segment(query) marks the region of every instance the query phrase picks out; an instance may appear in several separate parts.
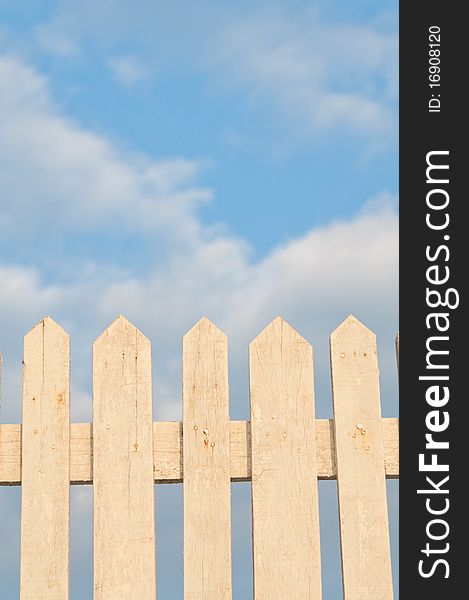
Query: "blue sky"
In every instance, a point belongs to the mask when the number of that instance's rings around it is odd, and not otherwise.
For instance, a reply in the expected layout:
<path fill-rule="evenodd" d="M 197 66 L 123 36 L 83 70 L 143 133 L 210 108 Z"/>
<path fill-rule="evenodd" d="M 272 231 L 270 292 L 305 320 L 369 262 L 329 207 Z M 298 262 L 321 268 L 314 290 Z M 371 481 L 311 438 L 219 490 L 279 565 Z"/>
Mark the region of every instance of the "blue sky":
<path fill-rule="evenodd" d="M 377 333 L 381 359 L 383 411 L 386 416 L 397 415 L 396 377 L 392 344 L 397 327 L 397 1 L 341 1 L 155 1 L 99 0 L 12 3 L 0 0 L 0 342 L 5 361 L 1 419 L 7 423 L 21 420 L 21 336 L 45 314 L 50 314 L 72 334 L 72 419 L 79 422 L 91 419 L 90 347 L 93 340 L 117 314 L 124 313 L 153 341 L 155 367 L 155 419 L 180 419 L 180 337 L 205 313 L 230 336 L 231 418 L 248 417 L 247 343 L 279 313 L 315 345 L 317 416 L 331 416 L 327 336 L 351 311 Z M 90 489 L 74 489 L 72 497 L 72 598 L 90 597 Z M 180 598 L 180 515 L 168 511 L 180 498 L 180 489 L 158 490 L 165 523 L 157 533 L 169 550 L 160 557 L 160 598 Z M 233 492 L 233 521 L 240 524 L 235 542 L 235 599 L 250 596 L 247 488 L 242 485 Z M 12 518 L 0 529 L 15 542 L 0 552 L 5 598 L 17 598 L 18 490 L 0 490 L 0 508 Z M 333 509 L 324 512 L 325 599 L 340 597 L 336 526 Z M 333 487 L 322 486 L 325 506 L 335 497 Z M 397 509 L 395 485 L 390 493 L 394 523 Z"/>

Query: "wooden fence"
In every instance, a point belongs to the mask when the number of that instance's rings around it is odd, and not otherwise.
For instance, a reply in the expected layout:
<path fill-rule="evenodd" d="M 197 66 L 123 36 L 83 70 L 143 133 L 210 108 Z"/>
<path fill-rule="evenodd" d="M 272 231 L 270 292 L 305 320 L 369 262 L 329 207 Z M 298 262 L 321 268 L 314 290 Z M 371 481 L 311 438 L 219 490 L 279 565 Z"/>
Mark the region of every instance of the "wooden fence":
<path fill-rule="evenodd" d="M 229 421 L 227 338 L 211 321 L 203 317 L 183 338 L 183 422 L 152 422 L 152 357 L 148 338 L 121 316 L 93 343 L 93 424 L 70 423 L 70 365 L 69 336 L 51 318 L 45 318 L 24 337 L 23 424 L 0 424 L 0 485 L 22 485 L 20 594 L 22 600 L 68 600 L 69 593 L 70 484 L 94 484 L 94 599 L 99 600 L 152 600 L 156 597 L 154 503 L 154 483 L 184 483 L 184 600 L 231 600 L 231 563 L 230 482 L 252 481 L 252 515 L 254 594 L 256 600 L 319 600 L 321 596 L 321 570 L 317 479 L 337 479 L 338 485 L 344 600 L 389 600 L 393 598 L 385 478 L 398 478 L 398 420 L 381 418 L 378 368 L 375 335 L 351 315 L 331 334 L 331 356 L 334 420 L 315 419 L 312 346 L 281 318 L 275 319 L 249 346 L 251 421 Z"/>

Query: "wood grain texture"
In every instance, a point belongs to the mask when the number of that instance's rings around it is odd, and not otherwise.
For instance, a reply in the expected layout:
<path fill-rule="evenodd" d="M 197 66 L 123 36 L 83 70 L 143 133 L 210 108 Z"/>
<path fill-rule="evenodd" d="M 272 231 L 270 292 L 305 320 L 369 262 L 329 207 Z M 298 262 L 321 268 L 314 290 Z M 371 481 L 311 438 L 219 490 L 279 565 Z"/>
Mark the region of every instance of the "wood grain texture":
<path fill-rule="evenodd" d="M 0 485 L 5 486 L 14 486 L 21 485 L 21 432 L 22 428 L 20 424 L 0 424 Z"/>
<path fill-rule="evenodd" d="M 183 466 L 183 423 L 179 422 L 153 422 L 154 451 L 154 477 L 156 482 L 165 483 L 182 482 Z"/>
<path fill-rule="evenodd" d="M 183 431 L 182 422 L 153 422 L 154 450 L 154 483 L 181 483 L 183 476 L 182 454 L 183 450 Z M 93 459 L 92 446 L 93 448 L 92 427 L 91 423 L 72 423 L 70 437 L 70 484 L 91 484 L 93 479 L 92 467 Z M 21 424 L 0 424 L 0 486 L 15 486 L 21 484 Z M 230 421 L 230 473 L 232 482 L 251 480 L 251 444 L 250 421 Z M 320 480 L 336 480 L 336 467 L 333 419 L 316 419 L 316 437 L 317 475 Z M 395 418 L 382 418 L 384 450 L 384 459 L 386 478 L 395 479 L 399 477 L 399 420 Z"/>
<path fill-rule="evenodd" d="M 384 461 L 384 450 L 379 388 L 379 375 L 375 335 L 351 315 L 331 334 L 331 358 L 339 504 L 344 600 L 393 600 Z"/>
<path fill-rule="evenodd" d="M 321 575 L 314 405 L 312 347 L 281 318 L 277 318 L 251 343 L 249 348 L 252 452 L 252 491 L 254 594 L 255 600 L 321 599 Z"/>
<path fill-rule="evenodd" d="M 69 600 L 69 530 L 70 521 L 69 498 L 70 490 L 69 479 L 70 385 L 70 355 L 69 336 L 51 319 L 46 317 L 25 336 L 24 344 L 22 454 L 21 544 L 20 600 Z"/>
<path fill-rule="evenodd" d="M 232 596 L 231 577 L 230 439 L 228 392 L 228 358 L 226 337 L 209 319 L 203 318 L 183 337 L 183 416 L 184 446 L 183 459 L 184 481 L 184 600 L 230 600 Z"/>
<path fill-rule="evenodd" d="M 94 491 L 94 600 L 127 600 L 132 597 L 141 600 L 154 600 L 156 594 L 154 508 L 151 355 L 150 343 L 144 335 L 124 318 L 119 316 L 93 344 L 93 467 Z"/>

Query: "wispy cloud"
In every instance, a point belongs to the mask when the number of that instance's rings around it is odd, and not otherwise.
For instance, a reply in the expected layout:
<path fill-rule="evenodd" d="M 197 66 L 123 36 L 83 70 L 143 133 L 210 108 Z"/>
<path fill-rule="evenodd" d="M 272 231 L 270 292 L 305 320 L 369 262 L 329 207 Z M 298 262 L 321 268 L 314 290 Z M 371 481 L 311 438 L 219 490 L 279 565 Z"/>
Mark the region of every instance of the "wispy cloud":
<path fill-rule="evenodd" d="M 398 37 L 395 28 L 390 27 L 387 19 L 375 19 L 359 24 L 331 23 L 322 17 L 320 12 L 308 6 L 298 6 L 293 10 L 276 2 L 259 4 L 246 11 L 242 7 L 208 1 L 201 2 L 196 9 L 178 1 L 164 7 L 146 3 L 140 4 L 137 18 L 134 5 L 126 0 L 120 0 L 110 16 L 101 1 L 95 2 L 89 10 L 78 10 L 74 3 L 63 2 L 55 18 L 41 27 L 51 32 L 51 41 L 65 39 L 71 44 L 80 45 L 91 39 L 104 55 L 117 80 L 126 85 L 134 85 L 149 73 L 182 68 L 206 76 L 211 86 L 216 78 L 223 93 L 234 93 L 253 110 L 270 116 L 273 124 L 283 123 L 298 138 L 320 139 L 331 131 L 358 136 L 373 146 L 390 147 L 396 124 Z M 121 55 L 115 51 L 123 44 L 128 45 L 132 39 L 132 53 Z M 183 10 L 186 19 L 179 18 Z"/>
<path fill-rule="evenodd" d="M 77 57 L 80 53 L 80 46 L 73 36 L 68 35 L 58 27 L 51 28 L 43 25 L 40 25 L 36 27 L 34 36 L 41 51 L 54 57 L 60 59 L 67 59 Z"/>
<path fill-rule="evenodd" d="M 236 23 L 220 32 L 215 42 L 216 52 L 212 53 L 212 62 L 219 70 L 226 85 L 243 87 L 249 94 L 251 99 L 257 106 L 274 110 L 297 129 L 318 135 L 333 129 L 372 138 L 389 138 L 394 130 L 397 74 L 397 38 L 395 34 L 379 31 L 370 26 L 337 25 L 331 26 L 324 23 L 315 15 L 307 15 L 303 19 L 301 15 L 284 19 L 262 16 Z"/>
<path fill-rule="evenodd" d="M 138 232 L 165 232 L 174 240 L 193 240 L 197 235 L 198 223 L 193 214 L 198 205 L 210 199 L 211 191 L 196 185 L 194 181 L 204 164 L 178 157 L 153 161 L 139 153 L 121 149 L 109 140 L 81 127 L 59 111 L 50 97 L 47 79 L 18 59 L 10 57 L 0 57 L 0 110 L 4 117 L 0 122 L 0 181 L 2 186 L 3 198 L 0 214 L 0 225 L 4 239 L 14 235 L 12 225 L 21 219 L 25 235 L 39 235 L 38 224 L 46 221 L 76 232 L 85 229 L 91 236 L 109 222 L 119 221 L 119 234 Z"/>
<path fill-rule="evenodd" d="M 148 73 L 146 70 L 134 56 L 117 56 L 109 59 L 108 64 L 116 80 L 120 83 L 126 86 L 132 86 L 148 78 Z"/>

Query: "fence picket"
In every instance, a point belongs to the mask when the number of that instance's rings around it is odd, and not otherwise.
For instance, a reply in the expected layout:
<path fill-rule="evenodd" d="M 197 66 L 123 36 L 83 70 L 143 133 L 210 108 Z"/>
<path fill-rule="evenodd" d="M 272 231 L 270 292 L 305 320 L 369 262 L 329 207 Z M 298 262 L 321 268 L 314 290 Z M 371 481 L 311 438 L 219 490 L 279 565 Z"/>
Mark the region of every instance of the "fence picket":
<path fill-rule="evenodd" d="M 184 522 L 184 600 L 231 600 L 230 459 L 230 438 L 228 392 L 228 364 L 226 335 L 207 319 L 203 317 L 183 338 L 183 448 Z"/>
<path fill-rule="evenodd" d="M 387 508 L 378 367 L 375 335 L 351 315 L 331 334 L 331 358 L 334 416 L 341 541 L 344 600 L 389 600 L 393 599 Z"/>
<path fill-rule="evenodd" d="M 314 406 L 312 347 L 281 318 L 277 318 L 251 343 L 249 349 L 252 451 L 252 494 L 253 528 L 254 594 L 256 600 L 281 600 L 302 599 L 317 600 L 321 598 L 321 576 Z"/>
<path fill-rule="evenodd" d="M 93 472 L 94 496 L 94 600 L 116 600 L 134 598 L 141 600 L 154 600 L 156 594 L 154 512 L 153 449 L 151 363 L 151 349 L 149 340 L 123 317 L 118 317 L 93 344 Z"/>
<path fill-rule="evenodd" d="M 70 406 L 69 380 L 70 366 L 69 335 L 51 319 L 46 317 L 33 328 L 24 338 L 22 456 L 21 551 L 20 600 L 34 600 L 50 598 L 57 600 L 69 600 L 69 497 L 70 491 L 69 464 Z"/>
<path fill-rule="evenodd" d="M 20 600 L 69 600 L 70 484 L 94 484 L 94 600 L 156 599 L 154 484 L 182 483 L 184 492 L 184 600 L 232 600 L 230 483 L 251 480 L 254 600 L 322 600 L 318 496 L 317 479 L 337 479 L 344 600 L 393 600 L 386 479 L 399 477 L 399 419 L 381 417 L 378 364 L 375 335 L 351 315 L 332 333 L 330 342 L 334 419 L 315 419 L 312 346 L 281 318 L 275 319 L 249 346 L 251 420 L 229 421 L 228 346 L 225 334 L 204 317 L 183 338 L 183 422 L 152 422 L 151 347 L 146 337 L 123 317 L 118 317 L 93 344 L 93 422 L 70 424 L 70 337 L 47 316 L 24 337 L 23 423 L 0 424 L 0 485 L 22 485 Z M 399 333 L 396 339 L 396 355 L 399 368 Z"/>

